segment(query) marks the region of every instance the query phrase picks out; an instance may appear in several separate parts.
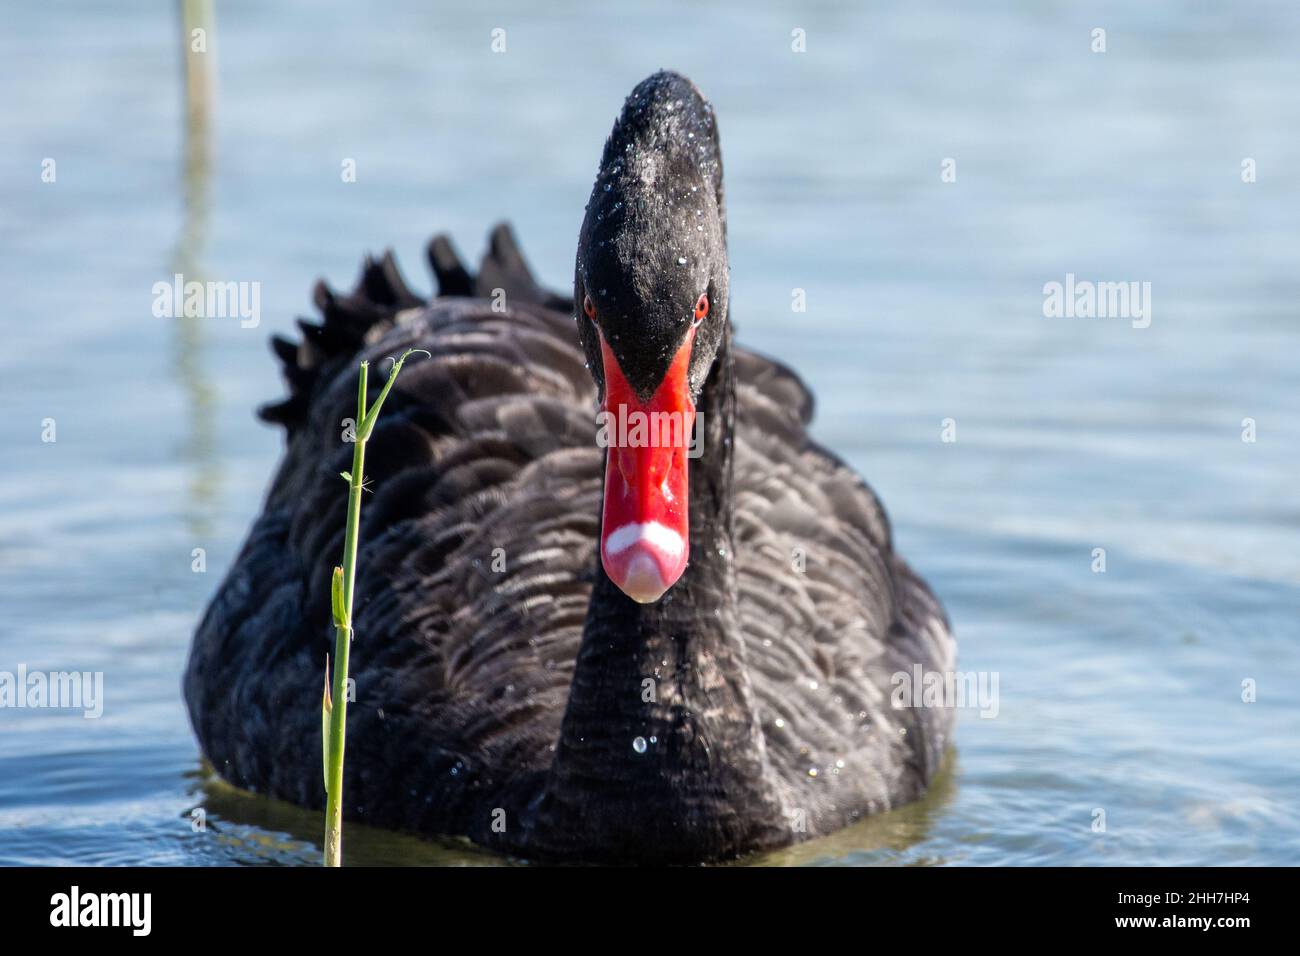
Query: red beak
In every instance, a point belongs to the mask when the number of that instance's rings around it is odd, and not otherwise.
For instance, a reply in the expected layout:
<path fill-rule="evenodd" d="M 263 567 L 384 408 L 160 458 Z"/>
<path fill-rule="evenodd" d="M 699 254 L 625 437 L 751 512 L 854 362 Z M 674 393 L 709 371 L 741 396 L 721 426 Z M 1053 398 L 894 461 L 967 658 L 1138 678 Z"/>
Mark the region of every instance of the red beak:
<path fill-rule="evenodd" d="M 601 556 L 606 575 L 627 595 L 641 604 L 656 601 L 682 574 L 689 558 L 688 491 L 688 451 L 695 412 L 688 390 L 688 374 L 694 333 L 693 328 L 675 355 L 661 383 L 648 401 L 642 403 L 625 377 L 612 350 L 600 335 L 605 385 L 604 417 L 607 458 L 601 533 Z"/>

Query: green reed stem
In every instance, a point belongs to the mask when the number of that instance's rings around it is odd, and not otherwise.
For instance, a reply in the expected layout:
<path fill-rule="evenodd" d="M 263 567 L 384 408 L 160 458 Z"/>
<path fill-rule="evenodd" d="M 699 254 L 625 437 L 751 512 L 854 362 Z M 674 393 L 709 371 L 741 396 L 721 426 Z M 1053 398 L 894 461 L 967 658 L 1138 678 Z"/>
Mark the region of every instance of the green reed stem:
<path fill-rule="evenodd" d="M 365 446 L 373 430 L 381 408 L 407 357 L 417 350 L 408 350 L 395 363 L 380 394 L 367 412 L 366 405 L 368 390 L 368 361 L 360 363 L 357 413 L 352 471 L 342 475 L 349 482 L 349 492 L 342 567 L 335 567 L 331 587 L 331 600 L 336 636 L 332 689 L 327 659 L 322 717 L 324 774 L 327 798 L 325 823 L 324 862 L 325 866 L 341 866 L 342 851 L 343 780 L 349 656 L 353 634 L 352 617 L 362 493 L 364 489 Z"/>

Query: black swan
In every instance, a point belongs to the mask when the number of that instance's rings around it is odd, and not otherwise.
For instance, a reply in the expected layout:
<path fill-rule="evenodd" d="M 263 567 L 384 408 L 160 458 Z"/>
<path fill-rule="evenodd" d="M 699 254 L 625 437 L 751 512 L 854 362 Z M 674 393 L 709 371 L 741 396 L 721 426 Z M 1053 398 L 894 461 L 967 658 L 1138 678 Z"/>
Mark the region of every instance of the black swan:
<path fill-rule="evenodd" d="M 579 238 L 573 300 L 538 288 L 508 228 L 498 226 L 477 276 L 468 272 L 444 236 L 428 246 L 439 294 L 427 303 L 408 289 L 390 256 L 366 262 L 357 290 L 344 297 L 317 285 L 321 324 L 302 322 L 303 342 L 274 339 L 292 394 L 261 414 L 287 428 L 287 449 L 261 513 L 196 632 L 183 688 L 204 754 L 229 783 L 314 808 L 323 806 L 319 713 L 325 659 L 334 644 L 328 585 L 341 551 L 350 449 L 342 433 L 355 408 L 359 364 L 424 348 L 403 370 L 372 437 L 362 521 L 345 790 L 346 816 L 380 826 L 463 837 L 521 858 L 548 860 L 669 863 L 715 861 L 816 836 L 920 796 L 938 768 L 951 733 L 951 708 L 893 706 L 891 674 L 951 670 L 956 650 L 942 606 L 892 548 L 890 525 L 876 496 L 847 465 L 807 437 L 813 398 L 793 372 L 732 342 L 722 171 L 714 112 L 687 78 L 661 71 L 633 89 L 608 139 Z M 692 440 L 597 442 L 602 427 L 622 435 L 601 410 L 682 415 Z"/>

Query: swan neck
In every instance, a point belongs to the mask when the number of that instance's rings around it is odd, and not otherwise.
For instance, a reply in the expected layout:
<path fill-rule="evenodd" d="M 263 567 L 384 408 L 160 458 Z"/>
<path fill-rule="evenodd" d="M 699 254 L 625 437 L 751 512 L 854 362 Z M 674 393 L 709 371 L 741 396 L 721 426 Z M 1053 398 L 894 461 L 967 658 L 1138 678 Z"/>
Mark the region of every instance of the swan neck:
<path fill-rule="evenodd" d="M 630 600 L 606 577 L 599 564 L 556 753 L 539 811 L 538 828 L 552 834 L 599 832 L 611 846 L 625 837 L 641 846 L 660 846 L 665 856 L 726 855 L 728 847 L 782 842 L 782 813 L 772 785 L 740 637 L 733 552 L 732 466 L 735 396 L 729 329 L 701 395 L 702 455 L 690 463 L 690 563 L 676 585 L 658 602 L 643 605 Z"/>

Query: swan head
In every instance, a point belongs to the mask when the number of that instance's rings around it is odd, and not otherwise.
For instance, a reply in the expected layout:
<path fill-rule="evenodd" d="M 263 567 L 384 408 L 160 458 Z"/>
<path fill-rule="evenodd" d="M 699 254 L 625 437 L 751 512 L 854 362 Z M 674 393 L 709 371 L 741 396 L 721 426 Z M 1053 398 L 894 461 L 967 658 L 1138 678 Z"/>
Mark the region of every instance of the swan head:
<path fill-rule="evenodd" d="M 728 269 L 721 161 L 714 111 L 693 83 L 678 74 L 660 71 L 639 84 L 628 97 L 608 139 L 580 233 L 575 272 L 575 305 L 580 337 L 602 400 L 597 438 L 607 449 L 601 537 L 602 564 L 607 575 L 630 598 L 641 603 L 657 601 L 681 576 L 689 559 L 688 472 L 696 403 L 725 335 L 728 307 Z"/>

